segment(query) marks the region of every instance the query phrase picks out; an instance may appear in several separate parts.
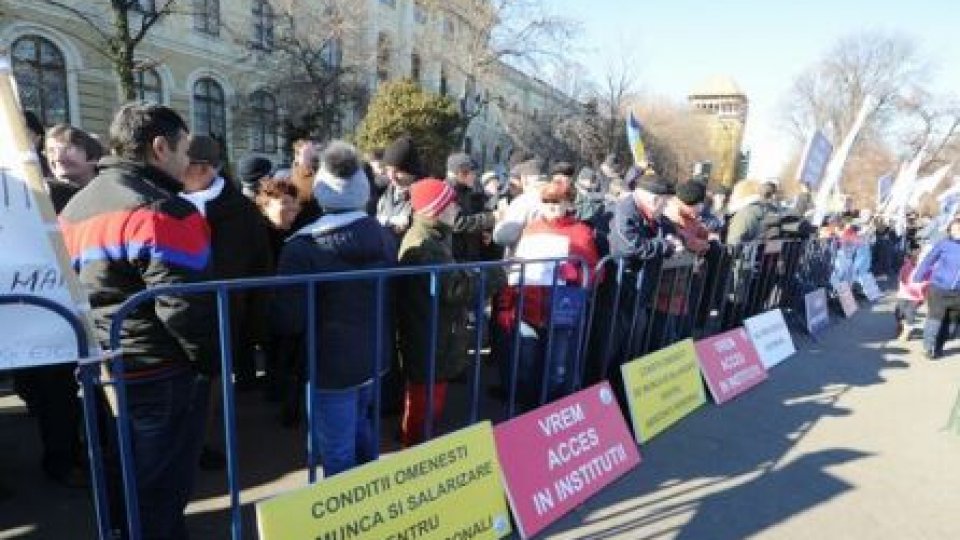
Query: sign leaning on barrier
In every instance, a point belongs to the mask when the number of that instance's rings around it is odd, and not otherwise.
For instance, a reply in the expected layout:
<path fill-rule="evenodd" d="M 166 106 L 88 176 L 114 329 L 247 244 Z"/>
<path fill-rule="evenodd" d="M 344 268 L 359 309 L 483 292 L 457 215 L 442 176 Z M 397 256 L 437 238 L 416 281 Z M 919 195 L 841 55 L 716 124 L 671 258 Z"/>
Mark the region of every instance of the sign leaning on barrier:
<path fill-rule="evenodd" d="M 849 282 L 840 282 L 833 285 L 837 295 L 845 317 L 850 318 L 855 314 L 858 309 L 858 305 L 853 295 Z"/>
<path fill-rule="evenodd" d="M 807 327 L 808 332 L 812 335 L 819 333 L 829 325 L 829 314 L 827 305 L 826 292 L 822 287 L 818 289 L 806 294 L 804 298 L 805 312 Z"/>
<path fill-rule="evenodd" d="M 5 141 L 0 146 L 0 295 L 19 294 L 40 296 L 64 306 L 80 316 L 91 344 L 96 344 L 90 322 L 77 308 L 88 303 L 81 293 L 64 247 L 53 209 L 40 176 L 38 157 L 26 137 L 22 114 L 16 100 L 9 64 L 0 58 L 0 141 Z M 49 311 L 21 305 L 0 306 L 0 370 L 73 361 L 78 360 L 75 333 L 61 317 Z"/>
<path fill-rule="evenodd" d="M 859 282 L 865 296 L 871 301 L 879 300 L 883 295 L 883 293 L 879 287 L 873 274 L 871 273 L 866 273 L 860 277 Z"/>
<path fill-rule="evenodd" d="M 624 364 L 621 368 L 632 421 L 637 441 L 645 443 L 667 428 L 706 403 L 706 399 L 695 348 L 692 339 L 688 339 Z"/>
<path fill-rule="evenodd" d="M 795 346 L 782 313 L 781 309 L 774 309 L 744 320 L 744 325 L 756 350 L 764 366 L 768 370 L 781 362 L 796 352 Z"/>
<path fill-rule="evenodd" d="M 256 507 L 260 540 L 298 540 L 361 538 L 402 538 L 435 539 L 459 538 L 498 539 L 510 534 L 511 529 L 490 422 L 482 422 L 453 433 L 321 481 L 314 485 L 258 503 Z"/>
<path fill-rule="evenodd" d="M 621 414 L 615 397 L 608 383 L 603 382 L 503 423 L 495 427 L 494 433 L 505 479 L 509 501 L 521 536 L 528 539 L 640 463 L 640 455 Z"/>
<path fill-rule="evenodd" d="M 722 404 L 749 390 L 767 378 L 767 372 L 760 359 L 744 328 L 738 328 L 697 342 L 695 346 L 704 377 L 716 403 Z"/>

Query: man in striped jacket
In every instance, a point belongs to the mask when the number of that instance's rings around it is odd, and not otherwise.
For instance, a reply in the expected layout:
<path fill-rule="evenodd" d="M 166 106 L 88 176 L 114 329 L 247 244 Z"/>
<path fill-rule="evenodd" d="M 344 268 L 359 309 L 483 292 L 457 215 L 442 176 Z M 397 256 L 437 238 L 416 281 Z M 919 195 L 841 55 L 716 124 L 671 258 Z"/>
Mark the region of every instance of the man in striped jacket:
<path fill-rule="evenodd" d="M 97 176 L 72 199 L 60 215 L 64 238 L 75 269 L 88 292 L 101 344 L 107 345 L 110 326 L 119 307 L 131 294 L 162 285 L 204 281 L 210 256 L 210 232 L 204 217 L 187 201 L 176 195 L 182 188 L 180 180 L 188 164 L 188 128 L 181 117 L 168 107 L 134 103 L 123 106 L 111 123 L 109 136 L 112 155 L 101 160 Z M 127 409 L 130 421 L 143 538 L 187 538 L 183 512 L 189 497 L 201 445 L 210 375 L 216 363 L 216 319 L 210 295 L 186 296 L 162 296 L 135 309 L 121 323 L 121 349 L 129 383 Z"/>

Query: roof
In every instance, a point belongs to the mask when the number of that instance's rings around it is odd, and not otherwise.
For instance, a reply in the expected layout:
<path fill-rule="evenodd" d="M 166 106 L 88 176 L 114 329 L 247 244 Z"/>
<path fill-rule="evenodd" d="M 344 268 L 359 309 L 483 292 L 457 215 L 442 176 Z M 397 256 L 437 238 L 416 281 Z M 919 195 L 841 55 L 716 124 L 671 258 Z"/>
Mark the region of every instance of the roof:
<path fill-rule="evenodd" d="M 721 96 L 745 96 L 744 92 L 731 76 L 724 75 L 713 75 L 698 85 L 690 95 L 692 97 Z"/>

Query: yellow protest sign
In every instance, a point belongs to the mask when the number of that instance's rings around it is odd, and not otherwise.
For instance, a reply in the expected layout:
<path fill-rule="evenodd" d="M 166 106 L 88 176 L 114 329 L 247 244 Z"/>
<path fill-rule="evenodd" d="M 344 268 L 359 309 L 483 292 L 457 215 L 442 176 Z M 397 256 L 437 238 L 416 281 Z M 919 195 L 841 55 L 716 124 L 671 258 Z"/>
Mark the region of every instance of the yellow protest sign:
<path fill-rule="evenodd" d="M 258 503 L 256 507 L 260 540 L 335 540 L 366 539 L 390 540 L 455 539 L 499 539 L 511 532 L 492 429 L 489 422 L 482 422 L 448 435 L 321 481 L 314 485 Z"/>
<path fill-rule="evenodd" d="M 621 367 L 633 425 L 638 443 L 646 442 L 706 402 L 706 397 L 701 379 L 696 351 L 692 339 L 688 339 L 654 352 L 625 364 Z"/>

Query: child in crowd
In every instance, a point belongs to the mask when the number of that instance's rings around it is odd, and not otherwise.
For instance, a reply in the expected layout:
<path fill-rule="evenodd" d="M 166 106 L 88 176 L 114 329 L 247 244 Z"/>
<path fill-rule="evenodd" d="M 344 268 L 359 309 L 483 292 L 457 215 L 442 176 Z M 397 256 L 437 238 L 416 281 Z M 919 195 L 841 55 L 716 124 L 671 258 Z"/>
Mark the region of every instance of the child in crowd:
<path fill-rule="evenodd" d="M 908 341 L 911 333 L 917 326 L 917 310 L 923 303 L 929 283 L 926 279 L 919 283 L 913 283 L 913 274 L 916 268 L 919 252 L 918 246 L 913 245 L 905 257 L 899 273 L 899 285 L 897 295 L 897 302 L 895 310 L 899 340 Z"/>

